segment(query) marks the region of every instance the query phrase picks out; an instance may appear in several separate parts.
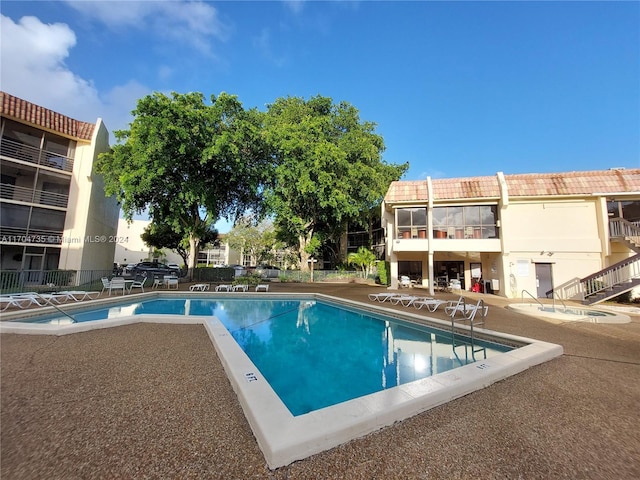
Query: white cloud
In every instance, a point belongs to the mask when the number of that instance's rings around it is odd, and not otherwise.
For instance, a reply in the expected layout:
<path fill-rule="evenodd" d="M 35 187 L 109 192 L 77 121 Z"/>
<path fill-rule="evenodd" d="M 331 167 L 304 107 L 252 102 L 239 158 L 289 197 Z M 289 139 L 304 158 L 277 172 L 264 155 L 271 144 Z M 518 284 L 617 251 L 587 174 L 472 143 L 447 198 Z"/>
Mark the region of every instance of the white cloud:
<path fill-rule="evenodd" d="M 17 23 L 2 14 L 1 19 L 0 46 L 1 67 L 0 72 L 0 85 L 2 90 L 33 103 L 82 121 L 95 122 L 100 116 L 110 131 L 126 128 L 131 120 L 130 111 L 135 108 L 136 100 L 150 92 L 145 86 L 133 81 L 121 86 L 116 86 L 112 90 L 101 96 L 92 82 L 73 73 L 65 64 L 65 60 L 76 43 L 75 33 L 65 24 L 44 24 L 36 17 L 23 17 Z"/>
<path fill-rule="evenodd" d="M 284 0 L 284 4 L 289 10 L 295 14 L 301 14 L 304 6 L 304 0 Z"/>
<path fill-rule="evenodd" d="M 271 32 L 269 28 L 263 28 L 258 36 L 253 37 L 253 46 L 261 53 L 262 57 L 273 65 L 279 67 L 281 67 L 287 64 L 287 58 L 285 54 L 277 55 L 273 52 Z"/>
<path fill-rule="evenodd" d="M 89 0 L 83 1 L 67 0 L 67 4 L 89 18 L 95 19 L 114 29 L 125 28 L 142 30 L 150 32 L 159 37 L 173 39 L 194 47 L 200 51 L 208 54 L 212 53 L 210 42 L 214 38 L 224 42 L 228 37 L 230 29 L 220 20 L 217 10 L 211 4 L 201 1 L 141 1 L 113 2 L 101 0 Z"/>

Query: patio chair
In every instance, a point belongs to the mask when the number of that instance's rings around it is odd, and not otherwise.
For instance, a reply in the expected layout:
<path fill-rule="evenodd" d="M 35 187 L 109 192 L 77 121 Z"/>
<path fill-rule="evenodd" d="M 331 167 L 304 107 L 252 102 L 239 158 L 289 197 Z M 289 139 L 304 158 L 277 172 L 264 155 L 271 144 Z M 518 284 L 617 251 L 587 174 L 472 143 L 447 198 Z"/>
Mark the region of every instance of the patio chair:
<path fill-rule="evenodd" d="M 224 291 L 225 292 L 229 292 L 231 289 L 231 285 L 222 284 L 217 286 L 216 285 L 215 290 L 216 292 L 220 292 Z"/>
<path fill-rule="evenodd" d="M 147 280 L 147 277 L 143 277 L 141 281 L 136 279 L 131 284 L 129 288 L 129 293 L 134 288 L 140 288 L 143 293 L 144 293 L 144 286 Z"/>
<path fill-rule="evenodd" d="M 189 289 L 191 291 L 206 291 L 210 289 L 210 284 L 200 283 L 199 284 L 195 284 L 190 286 Z"/>
<path fill-rule="evenodd" d="M 109 281 L 108 277 L 102 277 L 101 279 L 103 287 L 101 293 L 101 294 L 104 293 L 105 290 L 109 290 L 110 288 L 110 279 Z"/>
<path fill-rule="evenodd" d="M 126 283 L 124 278 L 122 277 L 113 277 L 109 283 L 109 296 L 111 295 L 111 291 L 114 290 L 122 290 L 122 292 L 123 296 L 126 292 Z"/>
<path fill-rule="evenodd" d="M 261 291 L 268 292 L 269 288 L 269 285 L 267 284 L 258 284 L 257 286 L 256 284 L 255 291 L 257 292 Z"/>
<path fill-rule="evenodd" d="M 232 291 L 235 292 L 246 292 L 248 289 L 248 285 L 246 284 L 237 284 L 232 287 Z"/>
<path fill-rule="evenodd" d="M 164 276 L 164 284 L 166 285 L 167 289 L 175 288 L 177 290 L 179 286 L 179 281 L 177 277 L 171 276 Z"/>

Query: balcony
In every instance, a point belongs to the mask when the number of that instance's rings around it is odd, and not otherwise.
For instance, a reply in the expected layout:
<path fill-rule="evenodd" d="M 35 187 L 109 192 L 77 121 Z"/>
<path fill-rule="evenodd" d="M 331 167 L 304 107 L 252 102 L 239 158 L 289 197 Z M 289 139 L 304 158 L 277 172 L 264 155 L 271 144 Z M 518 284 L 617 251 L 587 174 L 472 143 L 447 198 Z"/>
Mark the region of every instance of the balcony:
<path fill-rule="evenodd" d="M 492 225 L 471 225 L 467 226 L 435 227 L 429 239 L 425 226 L 405 227 L 401 226 L 397 228 L 397 234 L 392 244 L 393 252 L 424 252 L 428 250 L 437 251 L 478 251 L 497 252 L 501 251 L 501 245 L 497 233 L 497 227 Z"/>
<path fill-rule="evenodd" d="M 67 208 L 68 195 L 41 190 L 37 190 L 8 184 L 0 184 L 0 199 L 12 200 L 21 202 L 32 203 L 48 206 Z"/>
<path fill-rule="evenodd" d="M 0 145 L 0 155 L 23 162 L 26 162 L 40 166 L 60 170 L 66 172 L 72 172 L 74 162 L 72 158 L 44 150 L 5 138 L 2 138 Z"/>

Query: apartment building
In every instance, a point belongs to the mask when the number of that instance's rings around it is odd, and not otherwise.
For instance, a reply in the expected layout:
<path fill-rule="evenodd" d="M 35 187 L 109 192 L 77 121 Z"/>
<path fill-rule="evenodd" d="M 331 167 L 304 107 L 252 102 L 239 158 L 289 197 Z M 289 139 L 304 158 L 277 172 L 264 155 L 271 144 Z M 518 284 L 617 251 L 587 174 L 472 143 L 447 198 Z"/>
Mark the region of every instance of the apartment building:
<path fill-rule="evenodd" d="M 5 271 L 21 271 L 29 275 L 31 283 L 37 283 L 40 273 L 47 270 L 108 270 L 112 268 L 117 236 L 119 205 L 114 197 L 106 198 L 102 178 L 94 173 L 93 166 L 99 154 L 109 149 L 109 134 L 101 118 L 94 123 L 82 122 L 34 104 L 4 92 L 0 92 L 1 117 L 0 134 L 0 270 Z"/>
<path fill-rule="evenodd" d="M 433 291 L 439 288 L 458 287 L 462 290 L 479 289 L 507 297 L 568 298 L 593 303 L 631 289 L 640 282 L 640 169 L 613 169 L 608 170 L 558 173 L 507 175 L 499 172 L 494 176 L 392 182 L 382 204 L 382 216 L 386 234 L 386 257 L 391 263 L 392 286 L 397 287 L 399 277 L 407 276 Z"/>

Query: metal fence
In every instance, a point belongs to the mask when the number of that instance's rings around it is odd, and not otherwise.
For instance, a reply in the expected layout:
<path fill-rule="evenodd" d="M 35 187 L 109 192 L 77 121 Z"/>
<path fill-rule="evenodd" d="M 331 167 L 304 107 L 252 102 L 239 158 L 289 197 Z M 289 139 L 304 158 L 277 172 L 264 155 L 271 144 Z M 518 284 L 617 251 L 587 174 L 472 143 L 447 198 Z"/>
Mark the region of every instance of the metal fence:
<path fill-rule="evenodd" d="M 114 273 L 112 270 L 24 270 L 20 271 L 10 270 L 1 270 L 0 275 L 0 293 L 12 293 L 29 291 L 46 292 L 75 289 L 80 290 L 102 290 L 101 277 L 112 277 Z M 280 281 L 291 282 L 324 282 L 364 279 L 362 272 L 354 271 L 322 270 L 309 271 L 291 270 L 282 270 L 278 278 Z M 193 281 L 213 283 L 222 282 L 231 282 L 236 279 L 235 270 L 231 268 L 195 268 L 193 272 Z"/>
<path fill-rule="evenodd" d="M 24 270 L 20 271 L 10 270 L 2 270 L 0 273 L 0 293 L 10 293 L 28 291 L 35 291 L 39 292 L 48 291 L 55 291 L 71 289 L 84 290 L 101 290 L 102 286 L 101 277 L 109 277 L 113 274 L 112 270 L 50 270 L 46 271 L 38 270 Z"/>

